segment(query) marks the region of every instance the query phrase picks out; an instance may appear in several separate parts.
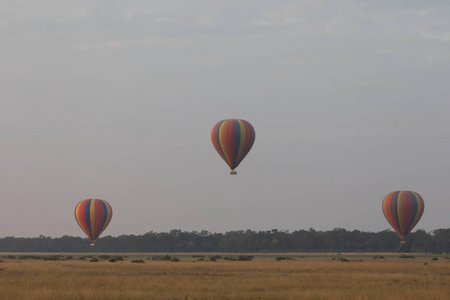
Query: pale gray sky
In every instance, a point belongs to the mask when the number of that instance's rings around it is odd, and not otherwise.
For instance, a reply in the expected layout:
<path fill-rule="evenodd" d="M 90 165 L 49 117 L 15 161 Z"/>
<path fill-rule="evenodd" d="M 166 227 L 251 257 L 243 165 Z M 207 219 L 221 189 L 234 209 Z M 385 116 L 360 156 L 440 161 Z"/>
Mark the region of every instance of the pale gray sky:
<path fill-rule="evenodd" d="M 233 230 L 307 229 L 326 230 L 341 227 L 349 230 L 378 231 L 390 228 L 381 211 L 382 198 L 392 190 L 415 190 L 425 199 L 425 213 L 415 229 L 450 228 L 448 187 L 450 176 L 450 1 L 211 1 L 55 1 L 0 1 L 0 162 L 2 167 L 0 171 L 0 236 L 84 236 L 73 217 L 74 205 L 86 198 L 103 198 L 113 206 L 114 216 L 104 235 L 136 234 L 174 229 L 222 232 Z M 210 132 L 215 123 L 225 118 L 242 118 L 251 122 L 257 132 L 254 146 L 233 177 L 211 144 Z"/>

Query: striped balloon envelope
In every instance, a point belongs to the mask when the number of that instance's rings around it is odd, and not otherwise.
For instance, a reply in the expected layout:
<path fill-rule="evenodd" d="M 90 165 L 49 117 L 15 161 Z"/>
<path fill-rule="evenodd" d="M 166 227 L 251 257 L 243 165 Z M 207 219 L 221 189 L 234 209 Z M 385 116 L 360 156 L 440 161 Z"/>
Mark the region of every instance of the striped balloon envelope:
<path fill-rule="evenodd" d="M 218 122 L 213 128 L 211 134 L 211 139 L 214 147 L 219 154 L 232 170 L 230 174 L 234 175 L 237 173 L 233 170 L 239 165 L 249 152 L 253 145 L 255 140 L 255 131 L 252 125 L 247 121 L 240 119 L 228 119 Z"/>
<path fill-rule="evenodd" d="M 92 245 L 106 228 L 110 222 L 113 214 L 112 209 L 109 203 L 104 200 L 98 199 L 85 199 L 78 203 L 75 209 L 75 218 L 78 224 L 85 233 L 92 241 Z"/>
<path fill-rule="evenodd" d="M 402 240 L 402 242 L 419 221 L 424 211 L 424 202 L 422 198 L 418 193 L 411 191 L 395 191 L 388 194 L 383 200 L 382 209 L 385 216 L 390 225 L 391 225 L 398 234 Z"/>

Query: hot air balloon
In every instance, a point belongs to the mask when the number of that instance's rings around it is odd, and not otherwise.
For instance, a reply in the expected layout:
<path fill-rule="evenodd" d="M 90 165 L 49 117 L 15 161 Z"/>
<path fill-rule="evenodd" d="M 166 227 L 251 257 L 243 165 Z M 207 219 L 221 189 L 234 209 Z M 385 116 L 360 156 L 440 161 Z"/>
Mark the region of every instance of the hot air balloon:
<path fill-rule="evenodd" d="M 383 200 L 382 209 L 385 216 L 390 225 L 391 225 L 403 241 L 400 243 L 405 243 L 404 239 L 420 220 L 424 210 L 424 202 L 422 198 L 418 193 L 411 191 L 395 191 L 388 194 Z"/>
<path fill-rule="evenodd" d="M 211 140 L 216 150 L 223 159 L 229 166 L 231 170 L 230 175 L 235 175 L 238 173 L 234 169 L 238 166 L 248 153 L 252 147 L 255 140 L 255 131 L 252 125 L 247 121 L 240 119 L 228 119 L 218 122 L 213 128 L 211 134 Z"/>
<path fill-rule="evenodd" d="M 92 246 L 101 233 L 104 231 L 110 222 L 113 214 L 112 209 L 109 203 L 104 200 L 98 199 L 85 199 L 78 203 L 75 209 L 75 218 L 78 224 L 85 233 L 92 241 Z"/>

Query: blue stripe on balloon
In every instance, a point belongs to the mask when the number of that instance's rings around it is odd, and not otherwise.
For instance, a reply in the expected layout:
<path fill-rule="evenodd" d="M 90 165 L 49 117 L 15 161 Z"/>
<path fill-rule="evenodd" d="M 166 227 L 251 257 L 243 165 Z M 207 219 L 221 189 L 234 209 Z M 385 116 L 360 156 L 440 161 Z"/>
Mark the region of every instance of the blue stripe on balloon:
<path fill-rule="evenodd" d="M 253 134 L 252 136 L 252 140 L 250 145 L 249 148 L 252 148 L 253 145 L 256 137 L 256 134 L 254 129 L 253 126 L 252 127 L 250 123 L 250 127 L 251 129 Z"/>
<path fill-rule="evenodd" d="M 108 209 L 106 203 L 103 201 L 101 201 L 103 207 L 104 213 L 104 215 L 101 227 L 100 228 L 98 233 L 100 234 L 103 230 L 107 220 L 108 216 Z"/>
<path fill-rule="evenodd" d="M 89 199 L 86 204 L 85 215 L 85 219 L 87 224 L 87 228 L 89 229 L 90 234 L 90 238 L 94 237 L 93 236 L 91 225 L 90 214 L 90 208 L 92 200 L 93 199 Z"/>
<path fill-rule="evenodd" d="M 418 203 L 419 199 L 415 196 L 415 194 L 408 192 L 411 196 L 413 201 L 413 206 L 412 217 L 410 223 L 408 227 L 408 232 L 409 232 L 414 223 L 415 220 L 418 212 Z"/>

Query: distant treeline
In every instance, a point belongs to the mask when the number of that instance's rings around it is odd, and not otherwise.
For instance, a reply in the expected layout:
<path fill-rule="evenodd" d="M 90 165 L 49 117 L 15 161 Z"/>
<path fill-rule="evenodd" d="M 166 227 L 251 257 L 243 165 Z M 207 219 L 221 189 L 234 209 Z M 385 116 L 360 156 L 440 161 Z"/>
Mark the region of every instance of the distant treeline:
<path fill-rule="evenodd" d="M 190 231 L 172 230 L 168 232 L 151 232 L 141 235 L 121 235 L 116 237 L 110 236 L 100 237 L 94 247 L 90 246 L 90 240 L 85 238 L 66 236 L 55 238 L 41 236 L 34 238 L 6 237 L 0 239 L 0 252 L 97 252 L 120 253 L 163 253 L 186 252 L 234 252 L 238 253 L 301 252 L 396 252 L 400 250 L 404 252 L 424 252 L 437 253 L 450 252 L 450 229 L 439 229 L 429 232 L 419 229 L 408 236 L 405 244 L 400 249 L 400 240 L 396 233 L 390 230 L 374 233 L 355 230 L 351 231 L 339 228 L 328 231 L 317 231 L 313 229 L 289 232 L 274 229 L 269 231 L 232 231 L 224 233 L 213 233 L 206 231 Z"/>

